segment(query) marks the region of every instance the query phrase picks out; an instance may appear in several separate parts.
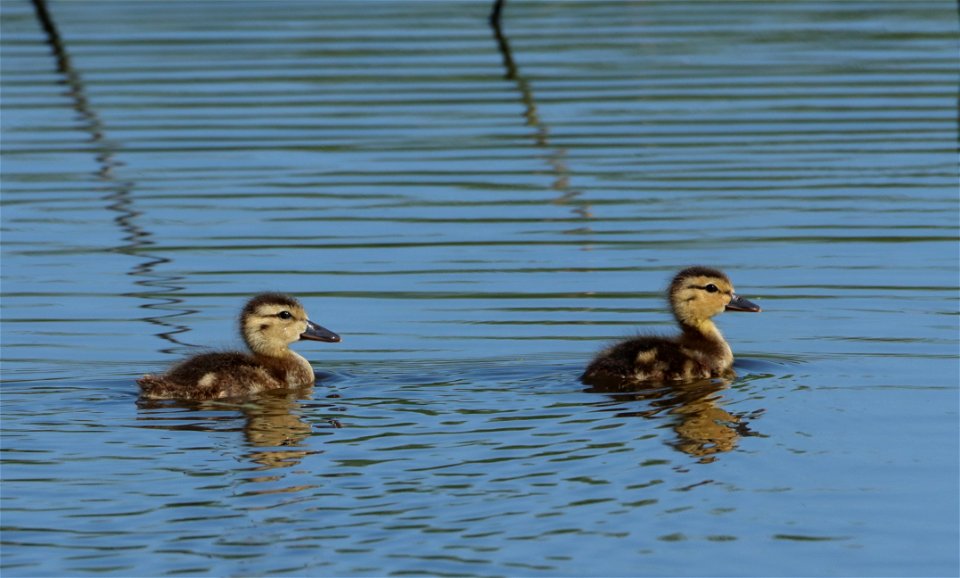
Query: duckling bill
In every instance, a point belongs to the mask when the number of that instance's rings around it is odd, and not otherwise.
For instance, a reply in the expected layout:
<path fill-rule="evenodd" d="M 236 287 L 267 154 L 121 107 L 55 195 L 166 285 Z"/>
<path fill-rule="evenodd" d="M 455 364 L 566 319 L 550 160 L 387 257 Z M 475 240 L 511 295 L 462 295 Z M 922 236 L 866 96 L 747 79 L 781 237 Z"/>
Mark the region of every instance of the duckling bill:
<path fill-rule="evenodd" d="M 705 267 L 691 267 L 681 271 L 673 278 L 668 291 L 670 307 L 681 332 L 677 337 L 642 336 L 625 340 L 602 351 L 588 366 L 581 378 L 587 384 L 607 385 L 647 381 L 660 382 L 731 376 L 734 357 L 732 351 L 713 321 L 713 317 L 725 311 L 760 312 L 759 306 L 735 294 L 733 284 L 722 271 Z"/>
<path fill-rule="evenodd" d="M 174 399 L 207 400 L 252 395 L 269 389 L 306 387 L 314 385 L 315 375 L 311 365 L 305 358 L 289 349 L 290 344 L 299 340 L 337 342 L 341 340 L 337 334 L 309 320 L 303 306 L 295 298 L 279 293 L 264 293 L 254 297 L 247 302 L 240 315 L 240 333 L 250 352 L 215 352 L 196 355 L 176 365 L 162 375 L 145 375 L 137 381 L 141 389 L 141 397 L 148 399 Z"/>

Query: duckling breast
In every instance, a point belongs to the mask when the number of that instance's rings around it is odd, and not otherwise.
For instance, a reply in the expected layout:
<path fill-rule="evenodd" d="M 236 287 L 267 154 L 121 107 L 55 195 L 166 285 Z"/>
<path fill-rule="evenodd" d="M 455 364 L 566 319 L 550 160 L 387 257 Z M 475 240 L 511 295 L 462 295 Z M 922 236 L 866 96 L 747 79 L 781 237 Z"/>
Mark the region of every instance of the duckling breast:
<path fill-rule="evenodd" d="M 291 359 L 286 371 L 286 376 L 287 386 L 293 388 L 310 386 L 314 385 L 316 377 L 312 366 L 308 360 L 302 356 L 290 350 Z"/>

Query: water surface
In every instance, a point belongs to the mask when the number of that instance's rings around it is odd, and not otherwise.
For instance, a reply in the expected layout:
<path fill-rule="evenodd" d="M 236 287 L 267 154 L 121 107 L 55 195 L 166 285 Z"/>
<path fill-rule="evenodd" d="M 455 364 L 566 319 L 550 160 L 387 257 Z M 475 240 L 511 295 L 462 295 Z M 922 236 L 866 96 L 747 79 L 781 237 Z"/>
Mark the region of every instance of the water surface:
<path fill-rule="evenodd" d="M 958 333 L 957 14 L 952 2 L 605 3 L 509 1 L 499 35 L 486 24 L 487 3 L 431 2 L 53 2 L 50 7 L 61 38 L 53 47 L 26 0 L 3 0 L 2 567 L 5 576 L 210 574 L 215 575 L 953 575 L 958 569 Z M 137 403 L 134 379 L 203 347 L 236 347 L 234 317 L 249 294 L 278 289 L 301 297 L 314 319 L 344 336 L 343 344 L 298 344 L 322 376 L 317 388 L 222 404 Z M 737 354 L 737 380 L 620 392 L 592 391 L 577 380 L 589 357 L 610 340 L 639 331 L 670 332 L 662 291 L 673 272 L 691 263 L 723 267 L 743 295 L 765 307 L 761 315 L 724 315 L 719 322 Z"/>

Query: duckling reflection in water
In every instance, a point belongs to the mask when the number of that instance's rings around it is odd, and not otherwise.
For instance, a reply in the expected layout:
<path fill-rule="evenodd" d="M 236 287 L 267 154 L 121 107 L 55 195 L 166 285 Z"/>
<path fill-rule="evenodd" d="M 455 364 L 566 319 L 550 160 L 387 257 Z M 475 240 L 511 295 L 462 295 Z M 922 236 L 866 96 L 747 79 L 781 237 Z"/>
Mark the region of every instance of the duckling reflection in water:
<path fill-rule="evenodd" d="M 311 390 L 307 388 L 291 390 L 270 390 L 259 396 L 254 403 L 246 403 L 239 407 L 245 419 L 244 436 L 251 450 L 245 455 L 258 465 L 256 469 L 262 471 L 295 466 L 305 457 L 310 454 L 320 453 L 321 450 L 311 449 L 309 445 L 304 443 L 310 436 L 313 430 L 312 424 L 304 418 L 305 411 L 301 402 L 310 399 Z M 255 477 L 248 481 L 264 481 L 264 478 Z"/>
<path fill-rule="evenodd" d="M 675 338 L 643 336 L 626 340 L 603 351 L 591 362 L 581 378 L 586 384 L 613 385 L 619 383 L 662 382 L 733 376 L 733 353 L 711 318 L 725 311 L 760 312 L 760 307 L 736 295 L 732 284 L 726 275 L 718 270 L 705 267 L 690 267 L 679 272 L 674 278 L 669 288 L 668 295 L 672 312 L 681 329 L 681 334 Z"/>
<path fill-rule="evenodd" d="M 251 353 L 217 352 L 200 354 L 183 361 L 162 375 L 146 375 L 138 380 L 142 399 L 175 399 L 206 400 L 246 396 L 273 389 L 309 387 L 315 383 L 315 375 L 309 361 L 289 349 L 289 345 L 301 339 L 328 342 L 340 342 L 338 335 L 310 321 L 302 305 L 292 297 L 277 293 L 263 293 L 249 300 L 241 312 L 240 321 L 241 336 Z"/>
<path fill-rule="evenodd" d="M 676 435 L 675 440 L 665 440 L 668 445 L 705 463 L 716 461 L 718 455 L 735 449 L 742 437 L 763 435 L 753 431 L 750 422 L 761 415 L 763 410 L 748 412 L 731 412 L 724 408 L 725 402 L 721 393 L 732 381 L 723 377 L 682 382 L 675 382 L 665 386 L 649 387 L 643 385 L 629 392 L 621 385 L 614 387 L 588 387 L 585 392 L 606 394 L 614 403 L 617 417 L 636 417 L 668 423 Z M 641 409 L 633 409 L 639 401 L 645 406 Z"/>
<path fill-rule="evenodd" d="M 328 417 L 319 423 L 314 423 L 306 417 L 341 410 L 335 403 L 313 402 L 313 387 L 267 390 L 253 398 L 243 398 L 231 400 L 140 399 L 137 404 L 140 411 L 138 417 L 142 427 L 150 430 L 212 432 L 242 431 L 246 443 L 244 456 L 254 463 L 253 471 L 264 471 L 295 466 L 307 456 L 324 452 L 307 443 L 316 429 L 333 429 L 342 427 L 338 420 Z M 280 479 L 266 475 L 246 478 L 250 483 Z M 270 491 L 289 491 L 297 488 L 279 489 Z"/>

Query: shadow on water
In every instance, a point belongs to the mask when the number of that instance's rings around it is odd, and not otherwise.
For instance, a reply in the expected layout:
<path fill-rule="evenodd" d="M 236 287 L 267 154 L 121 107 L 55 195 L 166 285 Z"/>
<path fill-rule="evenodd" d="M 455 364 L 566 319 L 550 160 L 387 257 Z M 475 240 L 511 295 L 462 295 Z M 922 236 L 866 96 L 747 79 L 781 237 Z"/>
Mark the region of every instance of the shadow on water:
<path fill-rule="evenodd" d="M 700 463 L 716 462 L 718 455 L 735 450 L 742 437 L 763 436 L 750 428 L 750 422 L 763 414 L 763 409 L 746 412 L 731 412 L 723 408 L 725 401 L 722 392 L 730 388 L 735 382 L 730 379 L 719 378 L 645 387 L 640 384 L 589 384 L 584 391 L 588 393 L 598 393 L 606 395 L 613 401 L 612 408 L 617 412 L 617 417 L 636 417 L 648 419 L 661 419 L 668 417 L 676 438 L 667 443 L 675 449 L 698 459 Z M 640 401 L 647 407 L 641 410 L 619 411 L 624 405 L 632 405 Z"/>
<path fill-rule="evenodd" d="M 589 206 L 577 199 L 583 194 L 570 186 L 571 172 L 566 160 L 567 152 L 565 148 L 553 146 L 550 141 L 550 130 L 540 117 L 535 97 L 528 79 L 521 74 L 515 62 L 508 38 L 502 27 L 502 16 L 505 0 L 496 0 L 489 19 L 502 59 L 505 72 L 504 77 L 514 83 L 523 103 L 525 123 L 535 131 L 535 144 L 546 151 L 546 161 L 555 176 L 550 186 L 560 194 L 555 202 L 560 205 L 573 205 L 573 213 L 578 217 L 587 221 L 592 217 Z M 574 233 L 589 231 L 589 226 L 569 232 Z"/>
<path fill-rule="evenodd" d="M 127 292 L 122 295 L 146 301 L 141 307 L 152 313 L 142 320 L 161 329 L 155 335 L 177 346 L 191 345 L 180 340 L 177 336 L 188 331 L 189 327 L 172 322 L 175 318 L 191 314 L 196 311 L 177 307 L 184 301 L 171 295 L 184 289 L 176 283 L 182 278 L 155 272 L 158 266 L 170 263 L 170 259 L 149 254 L 141 251 L 152 244 L 150 232 L 140 227 L 136 221 L 141 213 L 134 208 L 132 193 L 135 185 L 132 181 L 116 179 L 115 170 L 124 164 L 116 158 L 116 146 L 106 139 L 104 123 L 89 101 L 82 77 L 73 65 L 67 48 L 45 0 L 32 0 L 36 16 L 40 23 L 57 64 L 57 72 L 63 76 L 63 81 L 80 121 L 80 128 L 89 134 L 95 152 L 98 169 L 95 174 L 107 193 L 103 197 L 107 209 L 115 214 L 114 221 L 123 234 L 123 244 L 115 248 L 116 252 L 142 260 L 127 273 L 143 291 Z M 166 353 L 174 352 L 172 347 L 160 350 Z"/>

